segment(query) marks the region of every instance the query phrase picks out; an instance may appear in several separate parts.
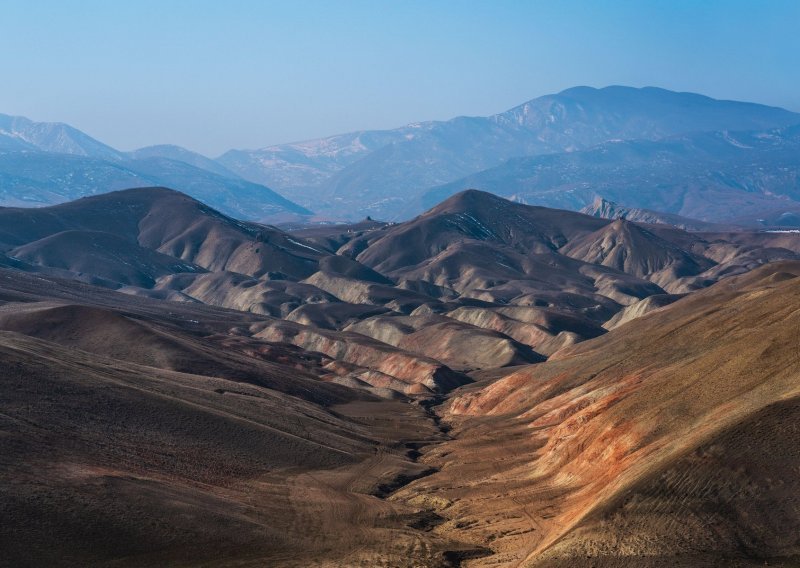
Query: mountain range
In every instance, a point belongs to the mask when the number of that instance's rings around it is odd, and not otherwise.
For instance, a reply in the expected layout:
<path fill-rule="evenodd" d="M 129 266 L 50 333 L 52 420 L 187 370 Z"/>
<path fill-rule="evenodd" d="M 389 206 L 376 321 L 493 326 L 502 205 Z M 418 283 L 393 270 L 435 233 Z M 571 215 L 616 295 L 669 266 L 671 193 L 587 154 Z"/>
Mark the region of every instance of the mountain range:
<path fill-rule="evenodd" d="M 416 123 L 392 130 L 359 132 L 253 150 L 231 150 L 214 160 L 176 146 L 160 145 L 122 153 L 64 124 L 35 123 L 23 118 L 0 116 L 0 203 L 42 205 L 133 186 L 160 185 L 178 188 L 236 217 L 257 221 L 356 220 L 367 216 L 389 220 L 407 220 L 462 189 L 475 188 L 536 204 L 580 210 L 599 197 L 630 206 L 712 222 L 757 225 L 791 225 L 798 209 L 797 127 L 800 115 L 778 108 L 657 89 L 614 86 L 601 89 L 578 87 L 534 99 L 505 112 L 487 117 L 458 117 L 451 120 Z M 65 175 L 65 154 L 70 155 L 69 175 Z"/>
<path fill-rule="evenodd" d="M 403 218 L 416 214 L 436 202 L 436 197 L 418 206 L 405 207 L 428 188 L 498 165 L 509 159 L 524 156 L 566 153 L 587 149 L 610 140 L 653 140 L 700 131 L 763 130 L 800 123 L 800 115 L 780 109 L 751 104 L 717 100 L 690 93 L 678 93 L 656 88 L 637 89 L 615 86 L 602 89 L 579 87 L 535 99 L 505 112 L 487 117 L 459 117 L 445 122 L 425 122 L 390 131 L 356 133 L 297 144 L 272 147 L 252 152 L 229 152 L 220 157 L 221 162 L 248 179 L 269 184 L 305 205 L 315 201 L 318 212 L 331 208 L 334 212 L 390 218 L 400 208 Z M 506 193 L 513 192 L 512 188 L 504 187 Z"/>
<path fill-rule="evenodd" d="M 695 133 L 652 141 L 632 140 L 607 142 L 587 150 L 541 156 L 510 159 L 503 164 L 431 190 L 423 194 L 417 207 L 429 206 L 462 189 L 476 187 L 520 201 L 579 210 L 598 196 L 630 207 L 654 210 L 710 222 L 742 223 L 752 225 L 778 224 L 793 225 L 798 222 L 800 192 L 800 126 L 764 131 Z"/>
<path fill-rule="evenodd" d="M 175 146 L 160 146 L 145 148 L 129 153 L 120 152 L 65 124 L 53 123 L 36 123 L 23 118 L 0 115 L 0 204 L 8 206 L 39 206 L 69 201 L 80 197 L 122 189 L 160 185 L 178 187 L 230 214 L 247 219 L 294 220 L 310 215 L 310 211 L 288 200 L 266 187 L 245 180 L 208 158 Z"/>
<path fill-rule="evenodd" d="M 171 188 L 151 187 L 112 192 L 51 206 L 0 209 L 0 457 L 0 565 L 229 566 L 549 566 L 794 566 L 800 555 L 798 392 L 794 332 L 800 305 L 800 241 L 798 234 L 705 224 L 680 230 L 674 217 L 632 220 L 651 213 L 597 201 L 590 214 L 523 204 L 476 190 L 461 191 L 409 221 L 302 226 L 291 231 L 234 218 Z"/>

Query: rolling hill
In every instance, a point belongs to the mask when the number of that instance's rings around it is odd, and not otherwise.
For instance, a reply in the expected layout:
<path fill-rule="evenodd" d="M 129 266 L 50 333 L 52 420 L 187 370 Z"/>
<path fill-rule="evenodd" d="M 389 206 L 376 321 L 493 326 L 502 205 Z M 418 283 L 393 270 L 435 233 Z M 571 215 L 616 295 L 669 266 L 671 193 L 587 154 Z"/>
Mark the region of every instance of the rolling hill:
<path fill-rule="evenodd" d="M 261 327 L 248 330 L 247 334 L 321 353 L 344 363 L 338 380 L 355 373 L 364 388 L 410 395 L 424 388 L 439 393 L 467 380 L 459 373 L 537 361 L 569 345 L 606 333 L 603 325 L 623 309 L 653 296 L 688 293 L 771 261 L 798 258 L 800 243 L 789 233 L 690 233 L 671 227 L 602 219 L 574 212 L 522 205 L 479 191 L 461 192 L 410 222 L 389 225 L 369 222 L 351 227 L 331 226 L 293 233 L 230 218 L 185 195 L 161 187 L 114 192 L 51 207 L 0 209 L 0 249 L 5 265 L 51 277 L 70 278 L 148 298 L 202 303 L 270 316 Z"/>
<path fill-rule="evenodd" d="M 670 224 L 648 224 L 522 204 L 480 191 L 459 192 L 409 222 L 320 225 L 293 231 L 237 220 L 177 191 L 156 187 L 113 192 L 41 208 L 0 208 L 0 544 L 0 566 L 396 566 L 400 568 L 470 566 L 794 566 L 800 557 L 797 470 L 800 466 L 795 334 L 800 303 L 800 240 L 797 233 L 746 230 L 685 231 Z"/>
<path fill-rule="evenodd" d="M 431 505 L 444 518 L 439 535 L 455 534 L 488 544 L 493 553 L 469 566 L 759 566 L 793 566 L 799 558 L 796 464 L 800 458 L 795 414 L 800 410 L 793 335 L 797 325 L 800 266 L 796 262 L 770 265 L 685 298 L 659 311 L 617 327 L 607 335 L 564 350 L 546 363 L 520 369 L 489 385 L 456 396 L 444 412 L 455 440 L 436 447 L 423 460 L 440 471 L 401 490 L 397 500 Z"/>

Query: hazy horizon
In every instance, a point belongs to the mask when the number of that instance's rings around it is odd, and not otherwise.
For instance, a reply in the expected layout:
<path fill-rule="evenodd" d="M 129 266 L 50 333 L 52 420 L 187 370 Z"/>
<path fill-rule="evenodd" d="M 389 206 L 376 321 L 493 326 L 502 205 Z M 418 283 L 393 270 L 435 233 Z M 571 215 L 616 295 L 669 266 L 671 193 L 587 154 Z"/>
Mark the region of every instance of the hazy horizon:
<path fill-rule="evenodd" d="M 800 112 L 800 79 L 794 71 L 800 40 L 792 27 L 800 18 L 800 3 L 708 2 L 700 6 L 684 1 L 661 5 L 619 1 L 600 6 L 571 2 L 550 5 L 528 2 L 442 2 L 431 5 L 420 2 L 232 2 L 222 6 L 207 2 L 139 2 L 134 6 L 108 5 L 92 0 L 75 9 L 52 1 L 9 2 L 5 9 L 6 26 L 0 46 L 16 57 L 2 60 L 0 70 L 9 80 L 0 94 L 0 113 L 25 116 L 33 120 L 66 122 L 123 151 L 155 144 L 175 144 L 215 157 L 229 149 L 255 148 L 361 130 L 396 128 L 413 122 L 495 114 L 537 97 L 579 85 L 655 87 L 777 106 Z M 742 34 L 764 41 L 741 41 Z"/>

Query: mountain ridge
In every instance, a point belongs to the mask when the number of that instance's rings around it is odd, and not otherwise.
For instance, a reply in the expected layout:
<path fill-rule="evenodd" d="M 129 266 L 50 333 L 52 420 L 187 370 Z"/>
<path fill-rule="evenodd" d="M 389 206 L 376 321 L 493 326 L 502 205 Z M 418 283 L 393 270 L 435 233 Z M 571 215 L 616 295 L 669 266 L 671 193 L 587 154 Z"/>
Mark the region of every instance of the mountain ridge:
<path fill-rule="evenodd" d="M 249 179 L 278 187 L 302 203 L 318 202 L 317 209 L 342 215 L 348 208 L 358 212 L 348 214 L 356 218 L 367 214 L 391 219 L 398 206 L 413 199 L 422 189 L 457 177 L 459 172 L 475 172 L 498 165 L 508 158 L 584 149 L 612 139 L 654 139 L 697 131 L 765 129 L 800 123 L 800 115 L 780 108 L 735 101 L 723 101 L 692 93 L 678 93 L 664 89 L 614 86 L 600 89 L 580 87 L 533 99 L 506 111 L 487 117 L 457 117 L 450 120 L 415 123 L 389 131 L 369 131 L 225 155 L 219 161 Z M 292 147 L 330 146 L 351 149 L 344 160 L 327 161 L 317 169 L 312 156 L 307 155 L 294 167 L 291 155 Z M 369 145 L 353 145 L 366 135 L 374 138 Z M 282 172 L 279 177 L 271 177 L 274 172 Z"/>
<path fill-rule="evenodd" d="M 20 151 L 0 152 L 0 204 L 11 206 L 42 206 L 66 202 L 81 197 L 137 187 L 159 185 L 176 187 L 234 216 L 255 220 L 294 220 L 307 217 L 312 213 L 264 186 L 249 182 L 237 176 L 229 177 L 180 161 L 159 157 L 122 158 L 112 160 L 72 154 Z"/>
<path fill-rule="evenodd" d="M 745 209 L 753 218 L 776 219 L 789 210 L 775 212 L 783 198 L 790 209 L 794 203 L 792 171 L 779 173 L 774 181 L 757 175 L 757 169 L 744 170 L 745 161 L 730 158 L 733 149 L 756 152 L 760 167 L 783 167 L 788 159 L 786 151 L 768 143 L 770 136 L 783 137 L 789 145 L 800 122 L 800 115 L 781 108 L 650 87 L 609 86 L 600 89 L 582 86 L 535 98 L 496 115 L 414 123 L 390 130 L 360 131 L 253 150 L 232 150 L 215 159 L 172 145 L 158 145 L 121 153 L 65 124 L 39 123 L 3 115 L 0 147 L 22 159 L 26 153 L 36 153 L 43 167 L 48 158 L 56 169 L 48 179 L 35 183 L 19 179 L 0 167 L 6 203 L 21 204 L 34 198 L 45 204 L 59 199 L 51 187 L 64 154 L 108 161 L 107 165 L 86 163 L 77 172 L 85 194 L 103 191 L 103 182 L 115 190 L 138 183 L 142 173 L 134 165 L 164 159 L 162 172 L 144 172 L 147 182 L 140 185 L 172 185 L 191 192 L 191 178 L 171 179 L 169 163 L 183 163 L 196 169 L 190 178 L 219 177 L 212 182 L 226 191 L 243 191 L 243 179 L 261 187 L 274 188 L 305 211 L 294 208 L 272 196 L 273 204 L 289 215 L 307 215 L 311 209 L 319 220 L 359 219 L 366 216 L 394 220 L 419 214 L 457 189 L 464 189 L 465 180 L 482 180 L 493 171 L 533 161 L 558 169 L 551 175 L 572 176 L 576 158 L 606 148 L 610 156 L 620 154 L 604 173 L 610 183 L 625 176 L 639 153 L 651 148 L 676 153 L 673 159 L 693 166 L 685 183 L 714 189 L 720 200 L 729 194 L 739 201 L 754 200 Z M 602 188 L 603 197 L 633 206 L 696 218 L 708 204 L 692 202 L 682 208 L 677 197 L 659 198 L 656 191 L 648 191 L 649 203 L 637 202 Z M 594 199 L 590 188 L 562 183 L 542 204 L 580 210 Z M 471 183 L 475 186 L 509 196 L 517 193 L 514 188 Z M 726 212 L 718 207 L 702 220 L 727 221 Z M 229 213 L 240 216 L 249 214 L 255 204 L 252 200 Z M 718 173 L 714 170 L 719 160 L 735 160 Z M 624 154 L 614 144 L 643 147 Z M 66 177 L 57 181 L 69 185 L 74 182 Z M 658 167 L 658 160 L 640 165 Z"/>
<path fill-rule="evenodd" d="M 687 217 L 704 222 L 759 225 L 759 219 L 771 220 L 785 213 L 794 213 L 800 205 L 800 161 L 796 150 L 800 147 L 800 126 L 789 127 L 763 131 L 731 131 L 701 132 L 654 140 L 626 140 L 610 141 L 588 149 L 554 154 L 513 158 L 500 165 L 426 191 L 409 207 L 408 214 L 429 207 L 456 192 L 474 187 L 523 202 L 577 210 L 589 205 L 598 197 L 634 208 Z"/>

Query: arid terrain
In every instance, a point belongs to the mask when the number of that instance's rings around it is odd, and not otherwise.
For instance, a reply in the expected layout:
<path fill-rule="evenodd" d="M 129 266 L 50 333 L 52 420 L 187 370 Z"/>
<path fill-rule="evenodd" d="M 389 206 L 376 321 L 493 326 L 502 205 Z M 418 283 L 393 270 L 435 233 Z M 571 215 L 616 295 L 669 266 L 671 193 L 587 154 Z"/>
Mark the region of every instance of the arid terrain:
<path fill-rule="evenodd" d="M 768 231 L 701 222 L 598 202 L 587 214 L 520 204 L 474 189 L 457 193 L 410 221 L 278 227 L 234 219 L 182 193 L 160 187 L 115 192 L 37 209 L 0 208 L 0 566 L 254 566 L 519 567 L 800 566 L 800 235 L 777 226 Z"/>

